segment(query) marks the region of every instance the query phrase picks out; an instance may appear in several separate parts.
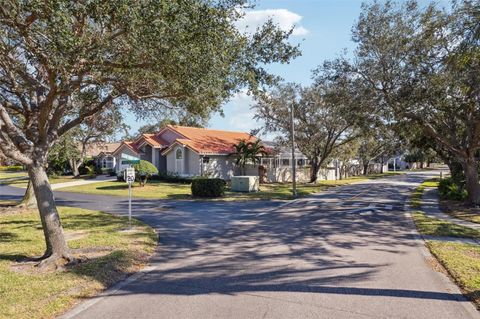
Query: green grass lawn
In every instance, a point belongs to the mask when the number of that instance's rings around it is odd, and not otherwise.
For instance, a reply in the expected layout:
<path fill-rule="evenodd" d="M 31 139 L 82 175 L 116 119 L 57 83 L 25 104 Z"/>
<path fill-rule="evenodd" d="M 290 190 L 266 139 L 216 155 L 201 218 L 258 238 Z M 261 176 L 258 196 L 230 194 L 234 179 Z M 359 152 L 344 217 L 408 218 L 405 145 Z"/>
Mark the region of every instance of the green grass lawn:
<path fill-rule="evenodd" d="M 5 182 L 5 180 L 17 178 L 25 178 L 29 175 L 27 173 L 22 171 L 19 172 L 15 171 L 17 172 L 0 171 L 0 183 Z"/>
<path fill-rule="evenodd" d="M 85 177 L 75 178 L 72 176 L 57 176 L 55 177 L 50 177 L 49 180 L 50 184 L 55 184 L 69 182 L 77 180 L 81 180 L 90 179 L 89 177 Z M 28 180 L 25 172 L 25 179 L 13 180 L 3 180 L 3 182 L 0 178 L 0 184 L 7 184 L 11 186 L 17 187 L 26 188 L 28 184 Z"/>
<path fill-rule="evenodd" d="M 74 208 L 60 207 L 60 212 L 68 243 L 75 257 L 81 258 L 83 262 L 73 266 L 69 266 L 63 271 L 40 273 L 34 266 L 16 262 L 22 258 L 42 255 L 45 248 L 41 224 L 36 210 L 29 210 L 21 212 L 2 209 L 0 214 L 0 318 L 51 318 L 69 309 L 74 303 L 97 293 L 145 265 L 156 246 L 157 237 L 153 229 L 138 221 L 134 221 L 133 232 L 123 232 L 128 219 L 113 216 L 105 213 Z"/>
<path fill-rule="evenodd" d="M 135 182 L 132 191 L 132 197 L 159 199 L 192 199 L 190 185 L 186 184 L 180 184 L 157 181 L 149 181 L 146 186 L 141 187 Z M 270 184 L 260 184 L 260 192 L 244 193 L 227 191 L 225 196 L 216 200 L 247 200 L 270 199 L 292 199 L 291 187 L 291 183 L 272 183 Z M 105 195 L 128 196 L 128 185 L 124 182 L 112 181 L 114 182 L 103 182 L 64 188 L 58 190 L 60 191 Z M 362 181 L 396 175 L 401 173 L 385 173 L 383 174 L 376 174 L 365 176 L 358 176 L 336 181 L 320 181 L 316 184 L 298 184 L 297 189 L 299 196 L 304 196 L 321 191 L 329 187 L 337 186 Z"/>
<path fill-rule="evenodd" d="M 159 199 L 174 198 L 178 199 L 191 198 L 190 184 L 169 183 L 156 181 L 149 181 L 146 185 L 142 187 L 137 184 L 139 183 L 134 183 L 132 189 L 132 196 L 134 197 Z M 128 184 L 124 182 L 111 181 L 113 182 L 102 182 L 58 189 L 59 191 L 74 192 L 92 194 L 122 196 L 128 196 Z"/>
<path fill-rule="evenodd" d="M 427 246 L 431 252 L 447 271 L 468 298 L 474 302 L 480 310 L 480 246 L 468 244 L 430 240 L 426 241 Z M 480 231 L 438 219 L 428 217 L 422 212 L 414 212 L 412 216 L 418 231 L 423 235 L 467 238 L 480 239 Z M 420 208 L 423 192 L 426 187 L 438 187 L 438 180 L 428 180 L 420 185 L 411 196 L 411 202 L 412 207 Z"/>
<path fill-rule="evenodd" d="M 474 302 L 479 310 L 480 308 L 480 246 L 460 243 L 452 243 L 436 241 L 428 241 L 427 245 L 431 252 L 450 274 L 468 298 Z"/>
<path fill-rule="evenodd" d="M 412 194 L 410 200 L 410 205 L 415 208 L 420 208 L 421 206 L 423 193 L 426 187 L 438 187 L 438 185 L 439 179 L 435 178 L 433 178 L 425 181 L 418 186 Z"/>
<path fill-rule="evenodd" d="M 422 212 L 414 212 L 412 216 L 418 230 L 421 234 L 433 236 L 439 236 L 460 237 L 469 238 L 480 239 L 480 231 L 470 228 L 459 225 L 442 220 L 428 217 Z"/>

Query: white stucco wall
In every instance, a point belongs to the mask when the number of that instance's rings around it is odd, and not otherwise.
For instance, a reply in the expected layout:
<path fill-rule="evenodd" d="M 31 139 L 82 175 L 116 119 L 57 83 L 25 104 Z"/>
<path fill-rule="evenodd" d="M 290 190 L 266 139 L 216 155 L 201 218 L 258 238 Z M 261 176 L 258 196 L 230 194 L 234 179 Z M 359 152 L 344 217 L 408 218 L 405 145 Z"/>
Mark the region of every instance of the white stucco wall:
<path fill-rule="evenodd" d="M 230 180 L 233 175 L 234 177 L 234 160 L 232 157 L 224 156 L 212 155 L 214 156 L 204 156 L 209 158 L 209 163 L 202 163 L 203 169 L 206 176 L 217 178 L 222 178 L 228 180 Z"/>
<path fill-rule="evenodd" d="M 175 166 L 175 153 L 176 147 L 166 154 L 167 173 L 176 173 Z"/>
<path fill-rule="evenodd" d="M 200 159 L 199 155 L 195 152 L 189 149 L 185 148 L 185 161 L 185 168 L 186 172 L 185 173 L 189 175 L 198 176 L 200 175 Z"/>

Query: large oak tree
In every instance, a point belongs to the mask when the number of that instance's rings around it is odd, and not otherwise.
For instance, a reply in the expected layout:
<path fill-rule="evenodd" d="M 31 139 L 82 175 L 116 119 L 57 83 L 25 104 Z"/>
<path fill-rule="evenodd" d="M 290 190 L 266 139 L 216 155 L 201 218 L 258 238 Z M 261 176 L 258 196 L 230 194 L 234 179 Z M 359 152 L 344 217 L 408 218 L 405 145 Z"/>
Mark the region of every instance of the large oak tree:
<path fill-rule="evenodd" d="M 309 87 L 303 88 L 296 84 L 287 84 L 279 85 L 264 94 L 258 99 L 258 103 L 254 106 L 257 118 L 263 120 L 267 131 L 280 133 L 280 139 L 286 144 L 291 138 L 291 110 L 293 109 L 294 116 L 295 138 L 296 147 L 310 160 L 310 182 L 316 182 L 320 168 L 325 165 L 333 151 L 342 145 L 351 141 L 359 135 L 359 127 L 367 120 L 361 102 L 358 96 L 363 90 L 356 85 L 356 81 L 345 72 L 343 60 L 339 59 L 334 61 L 327 61 L 316 71 L 315 83 Z"/>
<path fill-rule="evenodd" d="M 358 44 L 354 69 L 371 89 L 374 102 L 385 116 L 400 122 L 409 121 L 422 128 L 424 133 L 437 141 L 440 149 L 444 149 L 461 164 L 465 173 L 469 201 L 476 204 L 480 203 L 480 189 L 476 154 L 480 147 L 480 6 L 478 1 L 454 1 L 451 10 L 439 9 L 433 4 L 421 9 L 415 1 L 410 1 L 401 5 L 391 2 L 364 5 L 358 22 L 354 28 L 353 38 Z"/>
<path fill-rule="evenodd" d="M 275 79 L 263 66 L 273 62 L 287 62 L 299 53 L 298 48 L 286 42 L 291 32 L 283 32 L 270 21 L 258 28 L 254 34 L 244 35 L 237 30 L 234 24 L 242 15 L 240 8 L 246 4 L 241 0 L 208 1 L 204 0 L 124 0 L 106 1 L 100 0 L 80 1 L 58 0 L 4 0 L 0 9 L 0 151 L 7 157 L 26 165 L 38 204 L 46 245 L 43 264 L 71 258 L 45 169 L 49 150 L 58 138 L 108 107 L 117 108 L 129 108 L 138 113 L 153 112 L 161 108 L 183 107 L 185 111 L 202 116 L 219 109 L 222 103 L 238 90 L 245 87 L 255 92 L 259 86 Z"/>

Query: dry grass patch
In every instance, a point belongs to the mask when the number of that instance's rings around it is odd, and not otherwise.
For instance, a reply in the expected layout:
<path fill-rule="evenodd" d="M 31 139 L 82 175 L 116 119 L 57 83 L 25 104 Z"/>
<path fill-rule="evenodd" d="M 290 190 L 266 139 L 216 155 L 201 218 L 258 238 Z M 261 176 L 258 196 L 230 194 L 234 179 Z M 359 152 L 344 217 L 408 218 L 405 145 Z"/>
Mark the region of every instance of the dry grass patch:
<path fill-rule="evenodd" d="M 460 201 L 446 200 L 441 200 L 441 207 L 444 212 L 456 218 L 475 223 L 480 223 L 480 207 L 473 207 L 464 202 Z"/>
<path fill-rule="evenodd" d="M 74 256 L 82 262 L 67 267 L 62 271 L 40 272 L 34 263 L 22 262 L 25 258 L 41 255 L 45 249 L 43 235 L 37 210 L 21 210 L 13 209 L 0 215 L 0 286 L 0 318 L 48 318 L 60 314 L 85 297 L 91 296 L 140 269 L 147 263 L 156 246 L 157 238 L 152 228 L 138 221 L 133 221 L 134 232 L 121 232 L 127 226 L 127 219 L 99 212 L 75 208 L 59 207 L 60 213 L 65 231 Z"/>

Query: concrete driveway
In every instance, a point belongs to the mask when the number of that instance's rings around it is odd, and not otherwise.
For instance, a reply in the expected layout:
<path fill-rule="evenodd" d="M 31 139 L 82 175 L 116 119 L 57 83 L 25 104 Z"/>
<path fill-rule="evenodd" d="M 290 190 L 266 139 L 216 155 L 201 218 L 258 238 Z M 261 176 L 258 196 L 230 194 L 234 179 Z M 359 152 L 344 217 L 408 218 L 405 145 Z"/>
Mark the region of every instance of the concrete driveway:
<path fill-rule="evenodd" d="M 206 202 L 173 202 L 137 200 L 134 206 L 139 217 L 158 229 L 160 236 L 159 249 L 148 272 L 80 305 L 63 317 L 68 318 L 436 318 L 479 318 L 478 313 L 446 276 L 432 269 L 429 255 L 422 242 L 415 238 L 414 226 L 403 210 L 404 202 L 410 192 L 428 173 L 410 173 L 406 175 L 336 188 L 324 193 L 280 207 L 278 203 L 258 202 L 236 203 Z M 123 199 L 104 198 L 100 203 L 89 195 L 57 193 L 59 203 L 92 208 L 101 204 L 106 211 L 125 209 Z"/>

